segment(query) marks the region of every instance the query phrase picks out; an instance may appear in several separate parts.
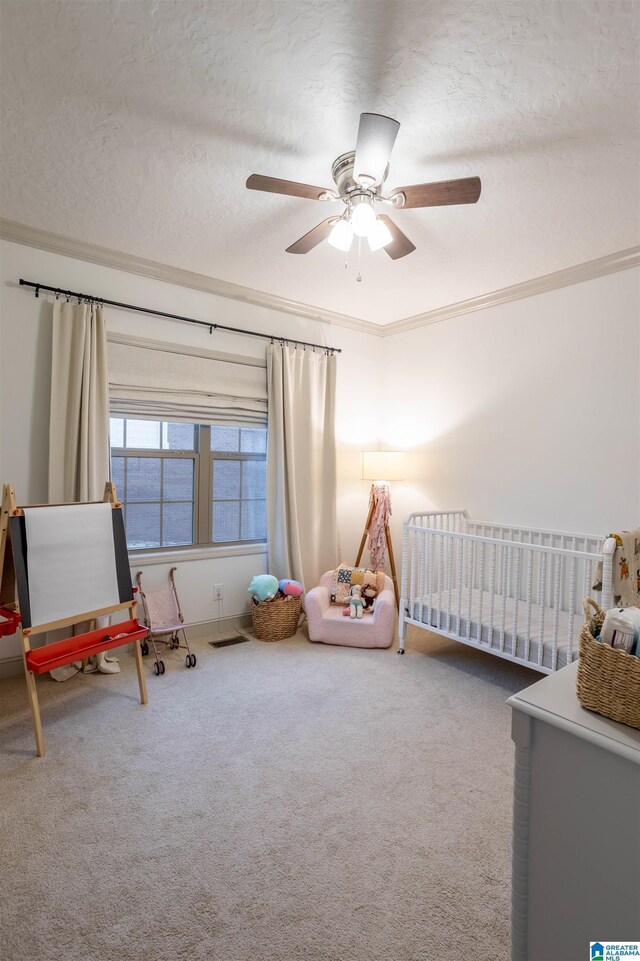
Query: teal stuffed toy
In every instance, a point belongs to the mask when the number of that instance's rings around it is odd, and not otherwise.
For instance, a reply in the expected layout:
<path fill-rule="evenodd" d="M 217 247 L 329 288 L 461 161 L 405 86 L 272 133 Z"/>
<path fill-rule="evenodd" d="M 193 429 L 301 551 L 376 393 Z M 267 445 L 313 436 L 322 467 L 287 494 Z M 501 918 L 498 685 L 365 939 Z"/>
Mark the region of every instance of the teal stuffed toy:
<path fill-rule="evenodd" d="M 278 579 L 268 573 L 254 576 L 247 591 L 252 595 L 255 602 L 270 600 L 274 598 L 278 592 Z"/>

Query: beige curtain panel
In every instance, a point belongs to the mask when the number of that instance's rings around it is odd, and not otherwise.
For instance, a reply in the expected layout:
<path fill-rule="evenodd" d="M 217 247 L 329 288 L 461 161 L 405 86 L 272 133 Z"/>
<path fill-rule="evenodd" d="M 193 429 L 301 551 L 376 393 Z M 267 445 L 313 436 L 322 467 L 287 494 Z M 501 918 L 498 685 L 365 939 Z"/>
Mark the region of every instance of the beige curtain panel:
<path fill-rule="evenodd" d="M 289 577 L 301 581 L 307 590 L 316 585 L 325 570 L 335 568 L 337 561 L 335 409 L 336 357 L 319 352 L 275 344 L 267 348 L 267 376 L 269 403 L 267 478 L 268 571 L 279 578 Z"/>
<path fill-rule="evenodd" d="M 49 501 L 53 503 L 102 499 L 105 484 L 110 474 L 109 449 L 109 420 L 106 335 L 103 308 L 93 304 L 75 304 L 56 300 L 53 305 L 51 402 L 50 413 Z"/>
<path fill-rule="evenodd" d="M 142 346 L 110 339 L 108 353 L 110 406 L 113 413 L 177 421 L 187 421 L 205 424 L 264 426 L 267 421 L 267 394 L 265 360 L 207 351 L 200 352 L 184 346 L 148 341 Z"/>
<path fill-rule="evenodd" d="M 94 304 L 76 304 L 55 300 L 53 307 L 49 467 L 49 502 L 55 503 L 103 499 L 104 484 L 110 477 L 108 380 L 107 371 L 107 350 L 104 309 Z M 55 669 L 49 673 L 57 681 L 65 681 L 75 675 L 80 667 L 80 663 Z M 47 643 L 61 639 L 68 631 L 48 632 Z M 77 624 L 73 629 L 77 634 L 89 629 L 89 624 Z M 97 626 L 108 624 L 108 618 L 97 618 Z M 112 665 L 109 674 L 119 669 Z"/>

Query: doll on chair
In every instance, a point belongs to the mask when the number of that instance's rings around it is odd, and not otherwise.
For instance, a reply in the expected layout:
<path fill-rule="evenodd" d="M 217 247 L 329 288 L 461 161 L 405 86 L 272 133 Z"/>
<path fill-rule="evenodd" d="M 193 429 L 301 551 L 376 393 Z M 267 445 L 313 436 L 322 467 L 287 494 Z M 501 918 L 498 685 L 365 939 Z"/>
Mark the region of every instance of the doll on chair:
<path fill-rule="evenodd" d="M 351 596 L 349 604 L 349 617 L 352 619 L 363 619 L 364 602 L 362 596 L 362 586 L 357 584 L 356 584 L 351 587 L 350 594 Z"/>

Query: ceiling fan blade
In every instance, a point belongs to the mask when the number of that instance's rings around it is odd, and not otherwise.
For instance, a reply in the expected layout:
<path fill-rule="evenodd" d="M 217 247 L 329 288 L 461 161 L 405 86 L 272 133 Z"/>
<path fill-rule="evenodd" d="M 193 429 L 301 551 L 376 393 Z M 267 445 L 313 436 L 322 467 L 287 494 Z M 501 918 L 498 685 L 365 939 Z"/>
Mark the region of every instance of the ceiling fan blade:
<path fill-rule="evenodd" d="M 387 215 L 379 214 L 378 219 L 384 223 L 392 234 L 393 240 L 383 248 L 392 259 L 397 260 L 409 254 L 415 250 L 415 246 L 408 238 Z"/>
<path fill-rule="evenodd" d="M 246 180 L 246 188 L 263 191 L 315 200 L 326 199 L 326 195 L 334 196 L 334 191 L 314 186 L 282 179 L 253 174 Z"/>
<path fill-rule="evenodd" d="M 391 197 L 403 194 L 405 199 L 403 204 L 397 205 L 406 208 L 415 208 L 448 205 L 477 203 L 481 190 L 481 182 L 479 176 L 461 179 L 408 186 L 395 189 L 392 193 Z"/>
<path fill-rule="evenodd" d="M 286 249 L 286 253 L 297 254 L 306 254 L 329 236 L 333 226 L 339 218 L 335 217 L 330 217 L 318 224 Z"/>
<path fill-rule="evenodd" d="M 400 125 L 399 122 L 383 115 L 371 113 L 361 113 L 360 118 L 355 154 L 353 176 L 356 181 L 366 186 L 374 186 L 382 183 L 385 178 L 390 157 Z"/>

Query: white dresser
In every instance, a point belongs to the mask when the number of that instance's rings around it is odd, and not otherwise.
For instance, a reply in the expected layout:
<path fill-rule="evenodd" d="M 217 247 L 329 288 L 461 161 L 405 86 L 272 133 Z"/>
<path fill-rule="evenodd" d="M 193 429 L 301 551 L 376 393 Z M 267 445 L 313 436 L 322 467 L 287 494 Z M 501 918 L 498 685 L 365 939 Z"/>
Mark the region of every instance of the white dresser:
<path fill-rule="evenodd" d="M 640 732 L 583 709 L 576 697 L 577 661 L 510 698 L 515 759 L 512 892 L 512 961 L 587 961 L 590 941 L 640 941 Z"/>

